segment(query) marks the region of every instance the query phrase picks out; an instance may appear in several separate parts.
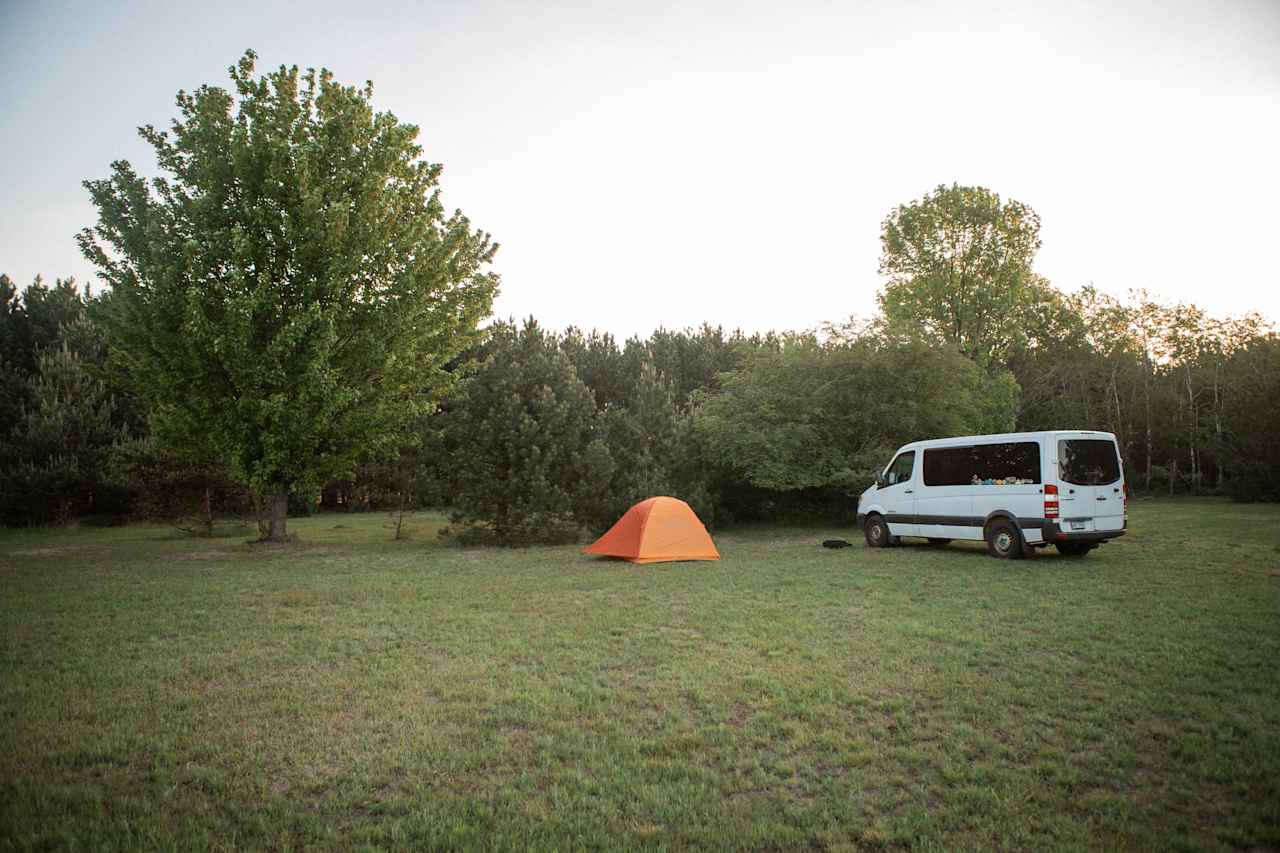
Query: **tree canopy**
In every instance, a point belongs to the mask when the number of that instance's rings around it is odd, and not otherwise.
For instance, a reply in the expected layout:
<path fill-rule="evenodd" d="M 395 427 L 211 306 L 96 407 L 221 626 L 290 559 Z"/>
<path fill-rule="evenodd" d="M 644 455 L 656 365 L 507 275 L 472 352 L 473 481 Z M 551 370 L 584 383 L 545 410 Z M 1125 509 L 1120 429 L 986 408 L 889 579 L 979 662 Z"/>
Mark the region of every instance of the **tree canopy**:
<path fill-rule="evenodd" d="M 861 491 L 906 436 L 925 437 L 1005 431 L 1012 428 L 1017 386 L 1007 372 L 992 377 L 950 348 L 930 347 L 918 341 L 886 345 L 870 337 L 824 344 L 807 335 L 788 338 L 780 349 L 762 348 L 752 352 L 741 369 L 725 377 L 721 391 L 706 397 L 695 411 L 695 424 L 706 448 L 718 463 L 741 474 L 750 485 L 771 490 L 836 489 L 851 493 Z"/>
<path fill-rule="evenodd" d="M 499 279 L 487 269 L 497 246 L 459 211 L 447 216 L 437 188 L 442 166 L 424 161 L 416 127 L 372 107 L 372 83 L 360 88 L 339 85 L 328 70 L 283 68 L 257 78 L 251 50 L 231 69 L 232 91 L 209 85 L 177 94 L 178 117 L 165 132 L 147 124 L 138 132 L 153 147 L 162 175 L 148 182 L 126 161 L 113 162 L 110 178 L 84 182 L 98 211 L 98 224 L 78 235 L 82 249 L 113 289 L 106 320 L 113 353 L 152 405 L 157 432 L 170 445 L 227 459 L 237 479 L 275 500 L 271 538 L 283 538 L 289 490 L 351 473 L 358 460 L 395 452 L 412 418 L 430 406 L 454 380 L 444 364 L 475 341 L 477 322 L 489 312 Z"/>
<path fill-rule="evenodd" d="M 1047 295 L 1049 286 L 1031 272 L 1033 258 L 1040 245 L 1038 215 L 1027 205 L 1011 200 L 1003 202 L 998 194 L 981 187 L 941 186 L 921 199 L 895 208 L 882 223 L 880 271 L 889 278 L 879 300 L 887 321 L 914 324 L 933 337 L 956 345 L 965 356 L 984 365 L 1001 362 L 1027 333 L 1027 310 Z"/>

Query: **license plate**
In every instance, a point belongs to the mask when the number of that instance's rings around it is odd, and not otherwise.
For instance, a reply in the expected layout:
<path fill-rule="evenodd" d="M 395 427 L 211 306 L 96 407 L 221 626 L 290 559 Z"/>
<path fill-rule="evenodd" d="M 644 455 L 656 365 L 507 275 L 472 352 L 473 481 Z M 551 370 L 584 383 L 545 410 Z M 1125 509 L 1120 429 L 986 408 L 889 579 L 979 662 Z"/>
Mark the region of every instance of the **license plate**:
<path fill-rule="evenodd" d="M 1070 522 L 1070 528 L 1075 531 L 1084 530 L 1086 526 L 1084 522 Z"/>

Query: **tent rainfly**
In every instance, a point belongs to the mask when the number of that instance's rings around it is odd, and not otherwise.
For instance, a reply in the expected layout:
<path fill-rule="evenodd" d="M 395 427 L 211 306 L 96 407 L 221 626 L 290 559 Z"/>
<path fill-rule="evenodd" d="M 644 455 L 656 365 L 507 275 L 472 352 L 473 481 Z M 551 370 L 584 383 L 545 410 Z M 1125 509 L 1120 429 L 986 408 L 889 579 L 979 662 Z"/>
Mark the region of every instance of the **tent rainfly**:
<path fill-rule="evenodd" d="M 693 510 L 683 501 L 672 497 L 661 496 L 649 498 L 634 505 L 602 536 L 593 544 L 583 549 L 583 553 L 617 557 L 638 563 L 648 563 L 672 561 L 718 560 L 720 556 L 711 538 Z"/>

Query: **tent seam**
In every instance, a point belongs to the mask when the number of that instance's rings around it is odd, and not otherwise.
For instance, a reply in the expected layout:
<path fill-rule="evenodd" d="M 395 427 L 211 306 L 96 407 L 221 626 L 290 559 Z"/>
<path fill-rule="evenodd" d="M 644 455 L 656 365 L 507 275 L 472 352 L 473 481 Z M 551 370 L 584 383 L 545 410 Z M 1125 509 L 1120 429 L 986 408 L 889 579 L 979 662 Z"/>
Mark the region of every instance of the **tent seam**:
<path fill-rule="evenodd" d="M 637 553 L 642 552 L 645 539 L 645 534 L 648 523 L 657 505 L 658 497 L 648 499 L 652 501 L 649 511 L 645 515 L 642 521 L 637 542 Z"/>

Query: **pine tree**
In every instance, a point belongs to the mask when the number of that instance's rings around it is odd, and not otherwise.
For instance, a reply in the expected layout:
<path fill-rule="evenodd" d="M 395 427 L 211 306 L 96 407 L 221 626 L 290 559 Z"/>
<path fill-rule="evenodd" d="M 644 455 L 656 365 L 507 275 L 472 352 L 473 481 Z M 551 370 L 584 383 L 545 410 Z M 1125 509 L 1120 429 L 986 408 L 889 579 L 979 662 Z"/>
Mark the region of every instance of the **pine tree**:
<path fill-rule="evenodd" d="M 454 480 L 453 499 L 455 523 L 486 525 L 496 542 L 509 545 L 572 541 L 578 534 L 585 502 L 608 478 L 611 461 L 597 434 L 597 414 L 591 392 L 576 374 L 567 356 L 559 348 L 555 335 L 546 334 L 532 318 L 519 329 L 507 324 L 496 325 L 481 368 L 464 382 L 461 398 L 450 405 L 442 420 Z"/>
<path fill-rule="evenodd" d="M 638 366 L 625 404 L 610 409 L 603 414 L 609 449 L 616 467 L 609 500 L 592 519 L 595 528 L 602 532 L 633 504 L 648 497 L 670 495 L 686 500 L 700 513 L 708 513 L 703 486 L 697 474 L 699 467 L 691 457 L 692 423 L 690 417 L 677 402 L 677 390 L 647 357 Z"/>
<path fill-rule="evenodd" d="M 117 445 L 128 438 L 128 432 L 115 423 L 115 403 L 105 385 L 90 374 L 80 356 L 66 345 L 42 351 L 37 358 L 37 372 L 28 380 L 30 402 L 10 438 L 8 458 L 10 465 L 3 480 L 4 496 L 0 501 L 11 518 L 64 521 L 74 514 L 93 511 L 103 492 L 115 486 L 114 452 Z"/>

